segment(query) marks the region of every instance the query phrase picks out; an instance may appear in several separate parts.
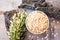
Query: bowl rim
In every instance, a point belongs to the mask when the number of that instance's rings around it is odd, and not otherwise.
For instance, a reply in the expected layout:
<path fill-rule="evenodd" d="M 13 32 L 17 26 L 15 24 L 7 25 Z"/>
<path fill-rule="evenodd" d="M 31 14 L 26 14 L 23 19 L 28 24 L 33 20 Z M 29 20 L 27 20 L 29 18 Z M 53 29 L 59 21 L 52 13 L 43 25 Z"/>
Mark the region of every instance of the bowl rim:
<path fill-rule="evenodd" d="M 47 16 L 46 17 L 48 20 L 48 25 L 46 29 L 42 32 L 38 33 L 31 32 L 28 28 L 26 24 L 27 19 L 26 17 L 25 24 L 27 29 L 30 33 L 35 34 L 41 34 L 47 31 L 49 27 L 49 20 L 48 16 L 42 11 L 37 10 L 30 12 L 27 16 L 28 18 L 28 15 L 34 12 L 38 12 L 37 11 L 42 13 Z"/>

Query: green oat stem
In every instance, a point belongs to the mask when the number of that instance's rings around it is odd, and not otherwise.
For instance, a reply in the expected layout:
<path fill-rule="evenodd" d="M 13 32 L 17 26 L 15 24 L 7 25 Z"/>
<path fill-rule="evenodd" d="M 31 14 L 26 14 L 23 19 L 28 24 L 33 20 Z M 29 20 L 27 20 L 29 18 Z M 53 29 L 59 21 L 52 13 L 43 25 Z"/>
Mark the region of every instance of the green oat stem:
<path fill-rule="evenodd" d="M 17 14 L 16 12 L 12 18 L 13 19 L 10 26 L 10 40 L 15 40 L 20 39 L 20 38 L 24 32 L 25 31 L 25 27 L 23 25 L 25 24 L 26 14 L 24 10 L 20 10 Z"/>

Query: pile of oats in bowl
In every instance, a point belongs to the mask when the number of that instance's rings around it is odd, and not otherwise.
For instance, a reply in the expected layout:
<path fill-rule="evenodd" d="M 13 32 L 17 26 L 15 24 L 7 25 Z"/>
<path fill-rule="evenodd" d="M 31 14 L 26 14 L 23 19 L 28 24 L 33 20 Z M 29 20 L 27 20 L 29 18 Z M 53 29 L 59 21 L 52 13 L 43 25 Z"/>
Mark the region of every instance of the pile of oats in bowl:
<path fill-rule="evenodd" d="M 40 11 L 34 11 L 32 12 L 27 16 L 26 21 L 26 27 L 28 31 L 34 34 L 40 34 L 46 31 L 49 26 L 49 20 L 47 16 L 44 12 Z"/>

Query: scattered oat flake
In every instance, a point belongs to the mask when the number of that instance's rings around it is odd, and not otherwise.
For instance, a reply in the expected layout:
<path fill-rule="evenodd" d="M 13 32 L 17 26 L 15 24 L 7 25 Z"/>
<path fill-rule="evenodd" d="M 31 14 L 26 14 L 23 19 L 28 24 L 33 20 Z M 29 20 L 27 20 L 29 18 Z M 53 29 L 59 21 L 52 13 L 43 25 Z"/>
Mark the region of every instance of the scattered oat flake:
<path fill-rule="evenodd" d="M 55 20 L 52 21 L 55 22 Z"/>
<path fill-rule="evenodd" d="M 59 21 L 56 22 L 59 23 Z"/>
<path fill-rule="evenodd" d="M 54 33 L 51 34 L 54 35 Z"/>
<path fill-rule="evenodd" d="M 41 39 L 43 40 L 43 38 Z"/>

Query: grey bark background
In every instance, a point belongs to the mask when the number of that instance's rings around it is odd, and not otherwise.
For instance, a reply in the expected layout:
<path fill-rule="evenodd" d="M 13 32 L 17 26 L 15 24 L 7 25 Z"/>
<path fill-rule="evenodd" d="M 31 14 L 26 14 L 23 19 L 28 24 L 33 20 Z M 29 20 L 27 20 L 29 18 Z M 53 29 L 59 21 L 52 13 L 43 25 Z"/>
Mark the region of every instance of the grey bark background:
<path fill-rule="evenodd" d="M 60 0 L 47 0 L 45 1 L 50 3 L 55 7 L 60 8 Z"/>

